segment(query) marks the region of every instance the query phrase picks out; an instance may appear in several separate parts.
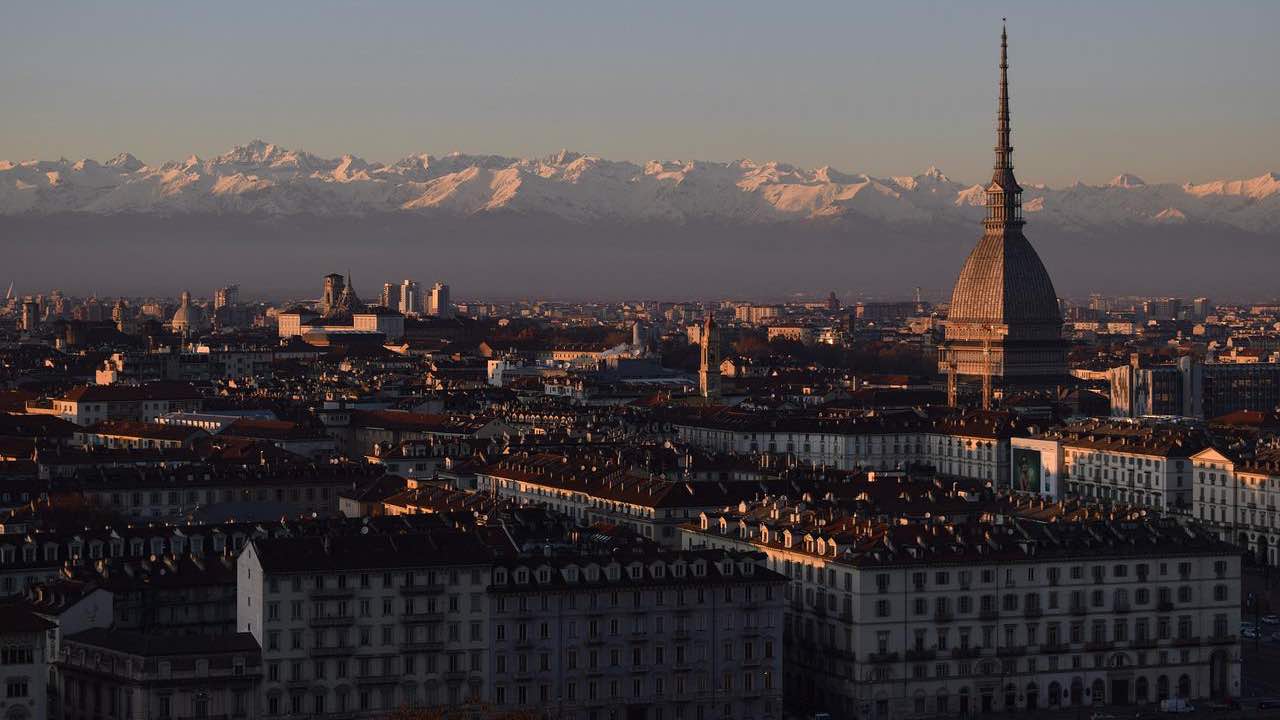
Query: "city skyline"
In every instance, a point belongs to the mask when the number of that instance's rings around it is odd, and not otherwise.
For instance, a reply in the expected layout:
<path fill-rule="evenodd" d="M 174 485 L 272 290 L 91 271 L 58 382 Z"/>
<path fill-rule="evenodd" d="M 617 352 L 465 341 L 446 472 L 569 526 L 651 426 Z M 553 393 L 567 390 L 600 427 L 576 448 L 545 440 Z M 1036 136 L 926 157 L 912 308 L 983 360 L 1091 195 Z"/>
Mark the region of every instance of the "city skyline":
<path fill-rule="evenodd" d="M 1280 705 L 1280 475 L 1280 282 L 1275 277 L 1280 175 L 1182 185 L 1121 174 L 1105 183 L 1050 188 L 1032 181 L 1090 163 L 1141 159 L 1173 137 L 1161 160 L 1203 163 L 1185 123 L 1272 109 L 1273 97 L 1240 99 L 1244 80 L 1196 64 L 1194 39 L 1247 15 L 1255 21 L 1214 42 L 1217 62 L 1271 56 L 1275 42 L 1253 43 L 1277 6 L 1233 5 L 1220 17 L 1192 4 L 1127 4 L 1091 28 L 1088 5 L 1027 9 L 1028 32 L 946 5 L 523 5 L 290 4 L 256 8 L 87 5 L 22 8 L 25 36 L 66 50 L 40 70 L 65 95 L 109 91 L 97 130 L 125 141 L 146 125 L 152 146 L 299 117 L 294 136 L 372 135 L 391 145 L 444 82 L 469 138 L 607 137 L 620 158 L 668 135 L 658 115 L 646 134 L 621 122 L 637 80 L 660 98 L 714 85 L 670 118 L 692 145 L 827 148 L 821 124 L 786 107 L 873 86 L 887 112 L 861 130 L 929 141 L 874 149 L 896 159 L 961 142 L 989 168 L 960 182 L 937 169 L 888 177 L 756 162 L 632 162 L 565 151 L 530 159 L 481 155 L 414 156 L 388 164 L 253 141 L 215 155 L 150 166 L 125 153 L 105 161 L 0 162 L 0 254 L 11 277 L 0 305 L 0 662 L 5 671 L 4 720 L 441 720 L 914 720 L 1010 717 L 1264 717 Z M 1176 53 L 1205 75 L 1146 76 L 1182 90 L 1165 106 L 1129 89 L 1132 77 Z M 1267 144 L 1241 130 L 1212 149 L 1225 168 L 1244 142 L 1264 162 Z M 180 91 L 194 80 L 219 108 L 194 124 Z M 824 58 L 927 48 L 894 62 L 833 67 Z M 409 57 L 439 69 L 415 85 L 381 71 Z M 21 124 L 44 112 L 50 137 L 69 127 L 57 102 L 15 112 Z M 1134 109 L 1158 115 L 1176 102 L 1195 106 L 1143 129 Z M 309 103 L 346 84 L 350 102 L 318 110 Z M 123 50 L 69 78 L 66 70 L 100 49 Z M 875 113 L 833 103 L 844 130 Z M 213 40 L 171 59 L 148 56 L 153 49 Z M 589 103 L 606 103 L 591 133 L 577 134 Z M 634 19 L 614 44 L 593 29 Z M 725 102 L 754 82 L 750 113 Z M 1110 104 L 1099 129 L 1080 98 Z M 1195 79 L 1212 78 L 1221 105 L 1208 104 Z M 346 112 L 393 94 L 377 116 Z M 30 56 L 8 75 L 29 90 Z M 56 23 L 72 7 L 79 27 Z"/>

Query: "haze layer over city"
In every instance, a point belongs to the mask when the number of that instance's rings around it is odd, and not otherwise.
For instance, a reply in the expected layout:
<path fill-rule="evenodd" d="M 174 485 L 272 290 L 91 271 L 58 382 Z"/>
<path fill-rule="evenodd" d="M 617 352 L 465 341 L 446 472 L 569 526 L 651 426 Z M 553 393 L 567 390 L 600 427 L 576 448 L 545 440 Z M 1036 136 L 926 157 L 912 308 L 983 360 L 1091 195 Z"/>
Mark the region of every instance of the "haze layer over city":
<path fill-rule="evenodd" d="M 0 38 L 0 260 L 0 720 L 835 720 L 1280 716 L 1280 292 L 1274 275 L 1280 239 L 1280 98 L 1264 82 L 1280 61 L 1280 4 L 1162 3 L 414 3 L 181 5 L 53 2 L 9 7 Z"/>

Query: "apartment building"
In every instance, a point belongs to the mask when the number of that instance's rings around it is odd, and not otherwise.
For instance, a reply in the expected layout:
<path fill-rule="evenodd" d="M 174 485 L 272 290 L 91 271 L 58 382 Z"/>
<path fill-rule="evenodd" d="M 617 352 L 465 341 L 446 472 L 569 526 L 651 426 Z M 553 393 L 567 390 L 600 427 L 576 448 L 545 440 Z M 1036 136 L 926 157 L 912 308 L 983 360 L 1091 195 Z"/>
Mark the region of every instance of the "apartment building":
<path fill-rule="evenodd" d="M 199 412 L 203 405 L 203 400 L 197 390 L 189 384 L 170 382 L 157 382 L 137 386 L 115 385 L 78 386 L 53 399 L 50 408 L 28 408 L 29 412 L 54 415 L 78 425 L 85 426 L 108 420 L 133 420 L 151 422 L 163 415 L 174 412 Z"/>
<path fill-rule="evenodd" d="M 48 692 L 49 666 L 53 653 L 49 637 L 57 625 L 19 603 L 0 604 L 0 673 L 3 677 L 4 694 L 0 699 L 0 715 L 7 720 L 42 720 L 48 717 Z"/>
<path fill-rule="evenodd" d="M 1258 561 L 1273 565 L 1280 564 L 1280 514 L 1276 511 L 1280 500 L 1280 450 L 1274 444 L 1242 441 L 1230 445 L 1206 448 L 1193 456 L 1194 476 L 1193 516 L 1215 532 L 1223 540 L 1235 544 Z"/>
<path fill-rule="evenodd" d="M 1073 517 L 1070 522 L 1048 522 L 1043 501 L 1037 518 L 993 514 L 978 522 L 876 520 L 874 515 L 829 516 L 775 499 L 708 515 L 682 530 L 685 546 L 765 551 L 768 567 L 789 577 L 784 635 L 788 706 L 846 716 L 899 718 L 1141 703 L 1176 697 L 1191 698 L 1237 696 L 1240 691 L 1239 620 L 1241 581 L 1239 552 L 1206 532 L 1170 520 L 1152 521 L 1134 517 Z"/>
<path fill-rule="evenodd" d="M 352 464 L 313 465 L 297 463 L 282 463 L 253 466 L 229 466 L 222 464 L 194 465 L 171 469 L 128 467 L 106 469 L 92 466 L 54 483 L 57 490 L 78 493 L 96 505 L 133 518 L 180 519 L 198 509 L 218 506 L 232 510 L 239 508 L 238 517 L 253 517 L 255 508 L 268 508 L 271 514 L 316 514 L 322 516 L 337 515 L 339 508 L 338 495 L 356 484 L 363 484 L 381 475 L 381 468 Z"/>
<path fill-rule="evenodd" d="M 400 535 L 361 535 L 252 539 L 237 559 L 237 631 L 251 633 L 261 645 L 265 673 L 262 689 L 264 716 L 383 716 L 397 707 L 450 705 L 486 699 L 489 687 L 488 589 L 494 554 L 474 533 L 443 531 Z"/>
<path fill-rule="evenodd" d="M 1106 421 L 1091 420 L 1053 428 L 1028 438 L 1016 438 L 1011 441 L 1010 487 L 1020 491 L 1040 492 L 1053 499 L 1075 497 L 1112 503 L 1123 503 L 1165 512 L 1190 513 L 1192 504 L 1192 456 L 1207 446 L 1211 438 L 1202 430 L 1184 425 L 1150 422 Z M 1057 477 L 1056 492 L 1051 490 L 1055 473 Z"/>
<path fill-rule="evenodd" d="M 790 481 L 712 481 L 678 482 L 649 474 L 640 474 L 615 457 L 592 455 L 574 456 L 555 453 L 520 454 L 508 456 L 477 471 L 477 489 L 498 498 L 510 498 L 522 504 L 540 506 L 564 514 L 583 526 L 604 522 L 625 527 L 648 539 L 673 547 L 680 545 L 679 526 L 695 519 L 704 511 L 717 509 L 758 495 L 763 488 L 793 488 Z"/>
<path fill-rule="evenodd" d="M 251 720 L 260 717 L 257 690 L 262 675 L 260 651 L 256 640 L 246 632 L 214 636 L 154 636 L 95 627 L 67 637 L 57 667 L 62 684 L 62 719 L 67 720 L 95 720 L 106 717 L 122 720 L 146 720 L 150 718 L 241 718 Z"/>
<path fill-rule="evenodd" d="M 753 720 L 782 717 L 782 620 L 784 577 L 760 566 L 761 553 L 719 550 L 684 551 L 638 550 L 608 555 L 570 554 L 522 557 L 496 562 L 490 601 L 492 704 L 500 709 L 539 708 L 552 717 L 579 720 L 710 720 L 714 718 Z"/>
<path fill-rule="evenodd" d="M 973 411 L 957 414 L 945 411 L 870 412 L 850 417 L 782 416 L 719 408 L 709 412 L 689 412 L 671 419 L 674 433 L 681 442 L 710 451 L 741 454 L 786 453 L 802 463 L 847 470 L 859 468 L 889 470 L 914 465 L 929 465 L 946 474 L 995 482 L 1008 476 L 1010 438 L 1024 433 L 1022 424 L 1012 414 L 992 411 Z"/>

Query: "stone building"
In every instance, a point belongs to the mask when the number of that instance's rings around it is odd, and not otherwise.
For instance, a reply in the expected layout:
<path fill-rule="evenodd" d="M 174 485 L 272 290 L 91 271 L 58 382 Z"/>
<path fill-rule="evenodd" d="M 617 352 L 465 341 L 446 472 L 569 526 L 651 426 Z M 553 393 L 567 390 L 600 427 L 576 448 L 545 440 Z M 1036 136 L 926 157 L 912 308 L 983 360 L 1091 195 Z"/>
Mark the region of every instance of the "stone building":
<path fill-rule="evenodd" d="M 1237 550 L 1208 534 L 1171 521 L 1089 517 L 1047 523 L 1052 516 L 991 515 L 978 522 L 950 523 L 940 516 L 922 521 L 892 516 L 886 521 L 772 499 L 706 516 L 683 530 L 685 547 L 763 551 L 767 567 L 789 577 L 784 636 L 788 706 L 845 717 L 906 718 L 932 714 L 946 716 L 1154 702 L 1166 698 L 1234 697 L 1240 694 L 1240 558 Z"/>
<path fill-rule="evenodd" d="M 953 391 L 956 380 L 984 380 L 984 397 L 988 400 L 1004 386 L 1052 386 L 1063 383 L 1066 373 L 1066 346 L 1061 336 L 1062 320 L 1054 286 L 1040 258 L 1023 233 L 1022 190 L 1013 173 L 1007 70 L 1007 35 L 1002 32 L 996 158 L 992 179 L 986 188 L 986 214 L 983 237 L 965 261 L 954 287 L 945 327 L 945 340 L 939 351 L 939 371 L 950 378 Z"/>

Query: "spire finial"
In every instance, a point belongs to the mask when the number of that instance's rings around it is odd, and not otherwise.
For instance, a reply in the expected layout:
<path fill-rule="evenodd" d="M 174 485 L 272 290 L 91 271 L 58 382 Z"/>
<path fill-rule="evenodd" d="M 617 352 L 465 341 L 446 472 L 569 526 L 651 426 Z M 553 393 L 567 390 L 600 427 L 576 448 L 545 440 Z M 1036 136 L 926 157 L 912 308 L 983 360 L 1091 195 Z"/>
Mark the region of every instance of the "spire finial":
<path fill-rule="evenodd" d="M 1010 123 L 1008 82 L 1007 29 L 1002 24 L 999 89 L 999 102 L 997 122 L 997 168 L 1004 168 L 1011 167 Z"/>

